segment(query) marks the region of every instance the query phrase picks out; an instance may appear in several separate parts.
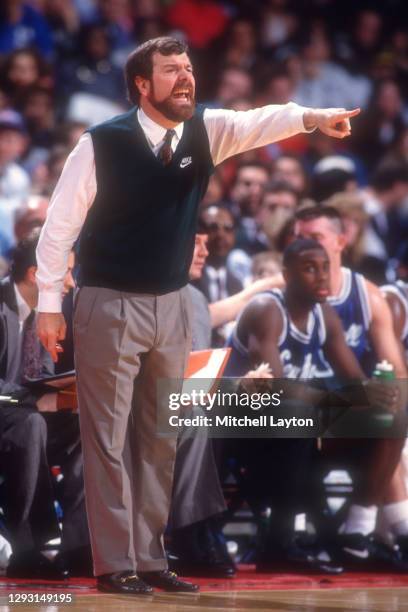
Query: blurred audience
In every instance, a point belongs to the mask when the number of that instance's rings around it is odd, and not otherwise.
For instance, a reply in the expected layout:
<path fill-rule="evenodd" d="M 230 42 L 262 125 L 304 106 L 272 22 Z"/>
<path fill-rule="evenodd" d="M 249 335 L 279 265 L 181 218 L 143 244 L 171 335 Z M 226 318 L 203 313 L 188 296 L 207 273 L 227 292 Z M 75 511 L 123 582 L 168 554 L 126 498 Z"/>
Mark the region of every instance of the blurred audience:
<path fill-rule="evenodd" d="M 30 188 L 30 178 L 19 162 L 27 145 L 27 139 L 26 128 L 22 116 L 14 110 L 2 110 L 0 114 L 0 238 L 1 250 L 0 255 L 6 255 L 14 241 L 13 230 L 13 218 L 15 211 L 21 207 L 24 200 L 28 197 Z"/>

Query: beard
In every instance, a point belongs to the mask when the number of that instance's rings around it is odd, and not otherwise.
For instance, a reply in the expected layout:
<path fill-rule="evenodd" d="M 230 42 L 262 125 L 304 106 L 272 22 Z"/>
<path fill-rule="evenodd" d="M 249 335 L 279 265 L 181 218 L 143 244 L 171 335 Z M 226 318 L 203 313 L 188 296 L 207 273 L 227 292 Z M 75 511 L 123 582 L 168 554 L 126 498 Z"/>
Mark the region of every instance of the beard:
<path fill-rule="evenodd" d="M 151 93 L 148 97 L 150 104 L 168 120 L 179 123 L 189 119 L 193 116 L 195 108 L 195 99 L 192 93 L 191 94 L 188 101 L 182 104 L 176 103 L 171 95 L 163 100 L 159 101 L 156 98 L 153 82 L 151 80 Z"/>

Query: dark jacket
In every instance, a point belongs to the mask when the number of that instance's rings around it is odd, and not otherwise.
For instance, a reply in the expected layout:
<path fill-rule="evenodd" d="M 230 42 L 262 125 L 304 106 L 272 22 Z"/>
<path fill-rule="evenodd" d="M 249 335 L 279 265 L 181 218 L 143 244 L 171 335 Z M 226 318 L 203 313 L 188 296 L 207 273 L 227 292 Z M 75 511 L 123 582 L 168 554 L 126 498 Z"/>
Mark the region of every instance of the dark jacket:
<path fill-rule="evenodd" d="M 19 350 L 20 343 L 18 309 L 13 283 L 8 277 L 0 282 L 0 393 L 4 395 L 12 395 L 15 397 L 25 397 L 28 393 L 28 389 L 18 381 L 21 367 L 21 361 L 16 364 L 16 354 Z M 48 352 L 41 346 L 41 357 L 44 377 L 51 376 L 54 372 L 53 362 Z"/>

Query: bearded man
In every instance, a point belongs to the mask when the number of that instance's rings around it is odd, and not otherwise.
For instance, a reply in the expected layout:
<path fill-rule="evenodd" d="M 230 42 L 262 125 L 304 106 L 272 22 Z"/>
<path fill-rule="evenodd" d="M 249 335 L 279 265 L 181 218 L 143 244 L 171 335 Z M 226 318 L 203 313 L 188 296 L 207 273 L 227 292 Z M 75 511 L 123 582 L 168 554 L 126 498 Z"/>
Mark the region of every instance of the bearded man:
<path fill-rule="evenodd" d="M 191 341 L 191 307 L 187 285 L 194 244 L 198 207 L 215 165 L 235 154 L 317 128 L 340 139 L 350 134 L 350 120 L 360 109 L 307 109 L 292 103 L 240 112 L 195 108 L 195 79 L 185 44 L 175 39 L 164 37 L 146 42 L 129 55 L 125 70 L 129 96 L 134 106 L 129 112 L 89 129 L 69 156 L 54 193 L 37 252 L 40 295 L 38 325 L 40 339 L 56 361 L 58 341 L 64 338 L 65 323 L 60 311 L 62 282 L 71 246 L 79 235 L 80 290 L 76 301 L 74 328 L 75 350 L 87 507 L 97 585 L 101 591 L 149 594 L 154 586 L 174 591 L 195 591 L 197 586 L 181 581 L 168 569 L 162 540 L 170 506 L 176 438 L 156 435 L 156 410 L 165 408 L 165 400 L 156 390 L 157 379 L 182 380 Z"/>

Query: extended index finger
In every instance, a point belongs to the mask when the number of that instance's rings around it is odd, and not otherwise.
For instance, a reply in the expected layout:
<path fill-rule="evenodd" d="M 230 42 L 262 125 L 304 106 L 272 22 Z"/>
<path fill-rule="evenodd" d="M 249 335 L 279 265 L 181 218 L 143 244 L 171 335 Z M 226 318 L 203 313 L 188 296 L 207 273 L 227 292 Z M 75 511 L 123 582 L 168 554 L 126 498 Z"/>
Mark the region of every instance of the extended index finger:
<path fill-rule="evenodd" d="M 348 119 L 349 118 L 359 115 L 361 111 L 360 107 L 352 110 L 348 111 L 343 111 L 336 114 L 336 120 Z"/>

